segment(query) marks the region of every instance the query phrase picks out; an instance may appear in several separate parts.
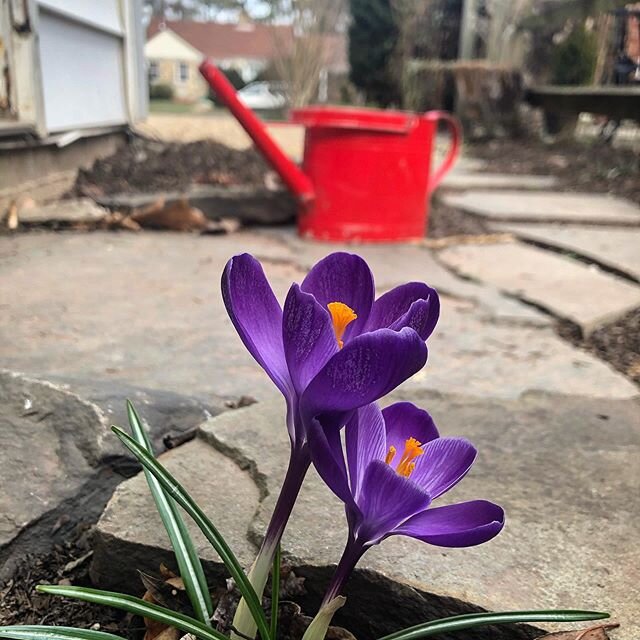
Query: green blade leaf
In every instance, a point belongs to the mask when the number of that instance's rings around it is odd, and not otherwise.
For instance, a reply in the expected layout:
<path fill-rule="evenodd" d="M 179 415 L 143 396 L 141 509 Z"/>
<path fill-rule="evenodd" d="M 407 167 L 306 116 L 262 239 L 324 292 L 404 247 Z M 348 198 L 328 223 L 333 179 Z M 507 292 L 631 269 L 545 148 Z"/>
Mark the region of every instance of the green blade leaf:
<path fill-rule="evenodd" d="M 461 630 L 483 625 L 534 622 L 574 622 L 594 620 L 608 618 L 610 614 L 601 612 L 574 610 L 547 610 L 537 611 L 516 611 L 512 612 L 468 614 L 445 618 L 428 622 L 405 629 L 383 637 L 379 640 L 415 640 L 441 633 Z"/>
<path fill-rule="evenodd" d="M 122 637 L 110 633 L 94 630 L 89 630 L 70 627 L 61 627 L 41 625 L 14 625 L 10 626 L 0 627 L 0 638 L 8 638 L 12 640 L 123 640 Z"/>
<path fill-rule="evenodd" d="M 219 555 L 244 598 L 254 619 L 263 640 L 271 640 L 269 627 L 259 599 L 237 559 L 222 536 L 193 499 L 170 473 L 130 436 L 117 427 L 111 427 L 115 434 L 123 443 L 154 476 L 158 480 L 165 490 L 192 518 Z"/>
<path fill-rule="evenodd" d="M 227 636 L 207 626 L 198 620 L 185 615 L 145 601 L 132 596 L 82 587 L 71 587 L 55 585 L 38 585 L 37 591 L 45 593 L 67 597 L 79 600 L 120 609 L 139 616 L 145 617 L 192 634 L 203 640 L 228 640 Z"/>
<path fill-rule="evenodd" d="M 211 627 L 211 617 L 213 613 L 213 606 L 200 560 L 183 519 L 177 507 L 170 496 L 166 494 L 162 486 L 149 470 L 144 467 L 144 472 L 158 511 L 168 535 L 175 554 L 181 578 L 184 582 L 185 588 L 197 618 Z M 150 442 L 137 413 L 131 402 L 127 401 L 128 416 L 134 439 L 142 447 L 153 457 L 153 451 Z"/>
<path fill-rule="evenodd" d="M 278 543 L 274 557 L 272 573 L 272 590 L 271 613 L 271 621 L 270 630 L 272 639 L 275 640 L 277 633 L 278 620 L 279 600 L 280 579 L 281 557 L 281 545 Z"/>

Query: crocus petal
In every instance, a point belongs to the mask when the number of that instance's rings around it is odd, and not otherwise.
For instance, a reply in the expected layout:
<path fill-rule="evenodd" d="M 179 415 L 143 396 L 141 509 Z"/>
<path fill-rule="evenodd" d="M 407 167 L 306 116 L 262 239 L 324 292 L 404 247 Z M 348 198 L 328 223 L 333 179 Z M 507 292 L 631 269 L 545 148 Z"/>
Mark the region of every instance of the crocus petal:
<path fill-rule="evenodd" d="M 427 358 L 427 347 L 415 331 L 405 328 L 399 332 L 383 329 L 358 336 L 331 358 L 310 383 L 302 396 L 300 405 L 301 415 L 310 417 L 327 412 L 343 412 L 358 408 L 375 401 L 388 393 L 423 367 Z"/>
<path fill-rule="evenodd" d="M 401 456 L 407 440 L 412 437 L 424 444 L 439 437 L 438 431 L 432 418 L 426 411 L 409 402 L 398 402 L 383 409 L 382 414 L 384 419 L 386 435 L 386 448 L 395 447 L 397 457 Z"/>
<path fill-rule="evenodd" d="M 495 537 L 502 529 L 504 525 L 504 510 L 496 504 L 482 500 L 477 500 L 428 509 L 414 516 L 396 529 L 393 534 L 407 535 L 431 544 L 444 547 L 466 547 L 481 544 Z"/>
<path fill-rule="evenodd" d="M 282 336 L 282 311 L 259 262 L 249 254 L 242 254 L 232 258 L 227 264 L 222 275 L 222 295 L 228 314 L 242 341 L 250 353 L 262 367 L 284 395 L 289 399 L 292 393 L 292 386 L 285 358 Z"/>
<path fill-rule="evenodd" d="M 284 305 L 282 328 L 285 355 L 290 376 L 297 393 L 301 393 L 310 381 L 326 363 L 339 349 L 329 311 L 318 303 L 313 295 L 301 291 L 298 285 L 294 284 L 290 289 Z"/>
<path fill-rule="evenodd" d="M 313 295 L 323 307 L 333 302 L 340 302 L 350 307 L 359 316 L 346 329 L 343 338 L 345 343 L 351 338 L 359 334 L 366 323 L 373 303 L 375 292 L 373 276 L 366 262 L 359 256 L 343 252 L 337 252 L 328 255 L 317 263 L 306 276 L 301 285 L 302 290 Z"/>
<path fill-rule="evenodd" d="M 358 505 L 362 513 L 363 521 L 355 532 L 356 537 L 363 543 L 375 543 L 391 533 L 406 520 L 427 508 L 430 502 L 430 496 L 409 479 L 398 474 L 388 465 L 381 461 L 374 461 L 367 467 L 362 480 L 362 489 Z"/>
<path fill-rule="evenodd" d="M 439 313 L 439 309 L 435 314 L 431 312 L 432 300 L 418 300 L 414 302 L 406 313 L 389 327 L 390 328 L 397 331 L 405 327 L 409 327 L 413 329 L 425 340 L 430 336 L 436 324 Z"/>
<path fill-rule="evenodd" d="M 440 308 L 439 298 L 436 290 L 423 283 L 411 282 L 397 287 L 384 294 L 374 302 L 371 313 L 364 330 L 369 331 L 388 327 L 398 331 L 405 326 L 413 328 L 418 332 L 422 339 L 426 340 L 433 331 L 438 320 Z"/>
<path fill-rule="evenodd" d="M 385 426 L 382 412 L 374 402 L 357 410 L 346 424 L 345 431 L 345 441 L 346 455 L 350 481 L 351 491 L 357 501 L 360 494 L 360 487 L 365 470 L 373 460 L 383 460 L 386 454 L 385 433 Z"/>
<path fill-rule="evenodd" d="M 309 444 L 309 450 L 313 464 L 320 476 L 331 490 L 346 504 L 347 511 L 357 509 L 349 484 L 340 435 L 340 430 L 343 425 L 342 419 L 333 416 L 325 415 L 311 418 L 306 425 L 306 432 Z"/>
<path fill-rule="evenodd" d="M 416 466 L 411 476 L 412 480 L 419 485 L 435 499 L 450 489 L 464 477 L 471 467 L 477 454 L 475 447 L 467 440 L 463 438 L 438 438 L 427 443 L 423 448 L 424 454 L 416 459 Z"/>

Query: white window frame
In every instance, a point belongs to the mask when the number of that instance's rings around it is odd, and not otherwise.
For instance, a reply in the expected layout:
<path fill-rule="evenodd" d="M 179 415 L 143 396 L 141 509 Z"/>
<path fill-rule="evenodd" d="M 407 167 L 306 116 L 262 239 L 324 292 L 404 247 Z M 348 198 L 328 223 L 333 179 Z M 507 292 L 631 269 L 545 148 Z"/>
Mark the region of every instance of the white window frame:
<path fill-rule="evenodd" d="M 149 82 L 154 83 L 159 79 L 160 75 L 159 62 L 155 60 L 149 60 L 148 74 Z"/>
<path fill-rule="evenodd" d="M 188 63 L 183 61 L 178 61 L 175 65 L 174 73 L 174 77 L 176 84 L 186 84 L 189 80 L 189 75 L 190 71 Z M 182 75 L 183 68 L 185 71 L 184 79 Z"/>

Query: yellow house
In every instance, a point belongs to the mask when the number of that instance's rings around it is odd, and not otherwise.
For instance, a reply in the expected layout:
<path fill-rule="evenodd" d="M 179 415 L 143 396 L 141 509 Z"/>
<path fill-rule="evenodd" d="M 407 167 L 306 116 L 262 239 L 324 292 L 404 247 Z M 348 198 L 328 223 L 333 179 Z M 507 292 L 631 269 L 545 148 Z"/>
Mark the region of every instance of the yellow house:
<path fill-rule="evenodd" d="M 208 95 L 208 86 L 198 73 L 198 67 L 203 58 L 210 58 L 223 69 L 236 69 L 246 83 L 252 80 L 277 56 L 287 52 L 293 40 L 293 32 L 290 26 L 276 26 L 247 23 L 229 24 L 208 22 L 152 20 L 147 30 L 147 40 L 144 50 L 151 85 L 169 85 L 176 100 L 187 102 L 194 102 Z"/>

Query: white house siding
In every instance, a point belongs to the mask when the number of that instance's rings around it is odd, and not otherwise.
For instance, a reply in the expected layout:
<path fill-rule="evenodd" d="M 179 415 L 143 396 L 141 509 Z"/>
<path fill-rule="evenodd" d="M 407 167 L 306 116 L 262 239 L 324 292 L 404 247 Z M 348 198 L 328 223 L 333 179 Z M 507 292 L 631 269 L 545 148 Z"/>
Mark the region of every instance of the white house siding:
<path fill-rule="evenodd" d="M 108 30 L 116 34 L 123 35 L 123 31 L 121 20 L 118 0 L 38 0 L 38 3 L 42 9 L 54 11 L 61 15 L 77 20 L 81 20 L 86 24 L 91 24 L 102 30 Z"/>
<path fill-rule="evenodd" d="M 39 41 L 42 75 L 46 127 L 49 132 L 63 131 L 67 129 L 111 125 L 127 122 L 122 38 L 67 19 L 43 9 L 40 14 L 39 27 L 40 37 Z"/>
<path fill-rule="evenodd" d="M 171 30 L 166 30 L 157 34 L 147 42 L 144 48 L 145 56 L 147 60 L 172 60 L 190 62 L 200 62 L 203 57 L 202 53 L 197 50 Z"/>
<path fill-rule="evenodd" d="M 147 112 L 147 87 L 143 53 L 142 0 L 1 0 L 0 33 L 8 47 L 4 62 L 8 69 L 11 92 L 9 108 L 0 109 L 0 135 L 28 129 L 43 138 L 55 133 L 127 125 L 145 117 Z M 0 85 L 0 99 L 4 89 Z"/>

